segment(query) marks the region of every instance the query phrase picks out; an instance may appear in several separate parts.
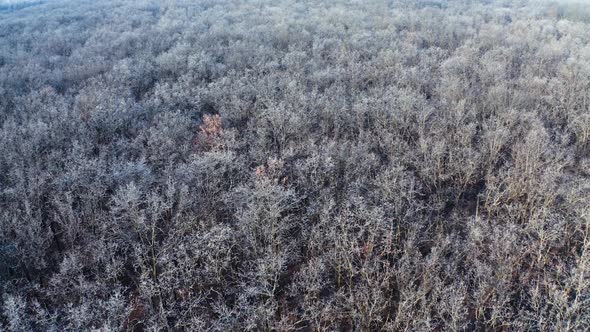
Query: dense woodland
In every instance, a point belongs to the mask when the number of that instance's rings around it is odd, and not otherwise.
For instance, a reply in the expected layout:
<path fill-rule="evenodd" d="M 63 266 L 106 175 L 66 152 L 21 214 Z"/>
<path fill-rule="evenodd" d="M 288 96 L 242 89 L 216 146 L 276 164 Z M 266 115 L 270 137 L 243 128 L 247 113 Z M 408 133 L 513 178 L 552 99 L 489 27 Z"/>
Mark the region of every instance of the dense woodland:
<path fill-rule="evenodd" d="M 590 4 L 581 1 L 471 0 L 211 0 L 141 1 L 41 0 L 0 4 L 0 331 L 589 331 L 590 319 Z"/>

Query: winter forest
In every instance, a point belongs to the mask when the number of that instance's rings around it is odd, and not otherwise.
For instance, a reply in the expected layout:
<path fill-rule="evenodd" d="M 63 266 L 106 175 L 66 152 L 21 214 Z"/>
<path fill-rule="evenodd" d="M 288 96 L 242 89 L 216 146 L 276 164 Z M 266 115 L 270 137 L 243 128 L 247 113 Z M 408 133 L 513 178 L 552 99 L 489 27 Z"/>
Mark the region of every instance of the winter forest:
<path fill-rule="evenodd" d="M 590 1 L 497 0 L 0 0 L 0 331 L 590 331 Z"/>

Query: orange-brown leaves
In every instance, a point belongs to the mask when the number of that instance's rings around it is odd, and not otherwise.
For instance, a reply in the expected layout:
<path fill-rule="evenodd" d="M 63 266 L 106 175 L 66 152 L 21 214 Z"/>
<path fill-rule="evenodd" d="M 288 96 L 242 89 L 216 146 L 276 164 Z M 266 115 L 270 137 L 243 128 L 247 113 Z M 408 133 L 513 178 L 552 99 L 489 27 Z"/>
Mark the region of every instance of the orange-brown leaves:
<path fill-rule="evenodd" d="M 257 166 L 254 171 L 254 175 L 258 181 L 271 180 L 277 182 L 281 182 L 282 184 L 286 184 L 287 178 L 282 176 L 284 164 L 283 160 L 273 158 L 269 158 L 266 164 L 266 166 L 264 165 Z"/>
<path fill-rule="evenodd" d="M 205 150 L 218 150 L 223 149 L 224 145 L 220 137 L 223 133 L 222 123 L 220 115 L 203 115 L 203 123 L 199 127 L 199 132 L 196 140 L 196 144 L 201 148 Z"/>
<path fill-rule="evenodd" d="M 205 115 L 203 118 L 203 124 L 199 127 L 202 133 L 208 137 L 215 137 L 219 135 L 222 131 L 221 118 L 219 115 Z"/>

